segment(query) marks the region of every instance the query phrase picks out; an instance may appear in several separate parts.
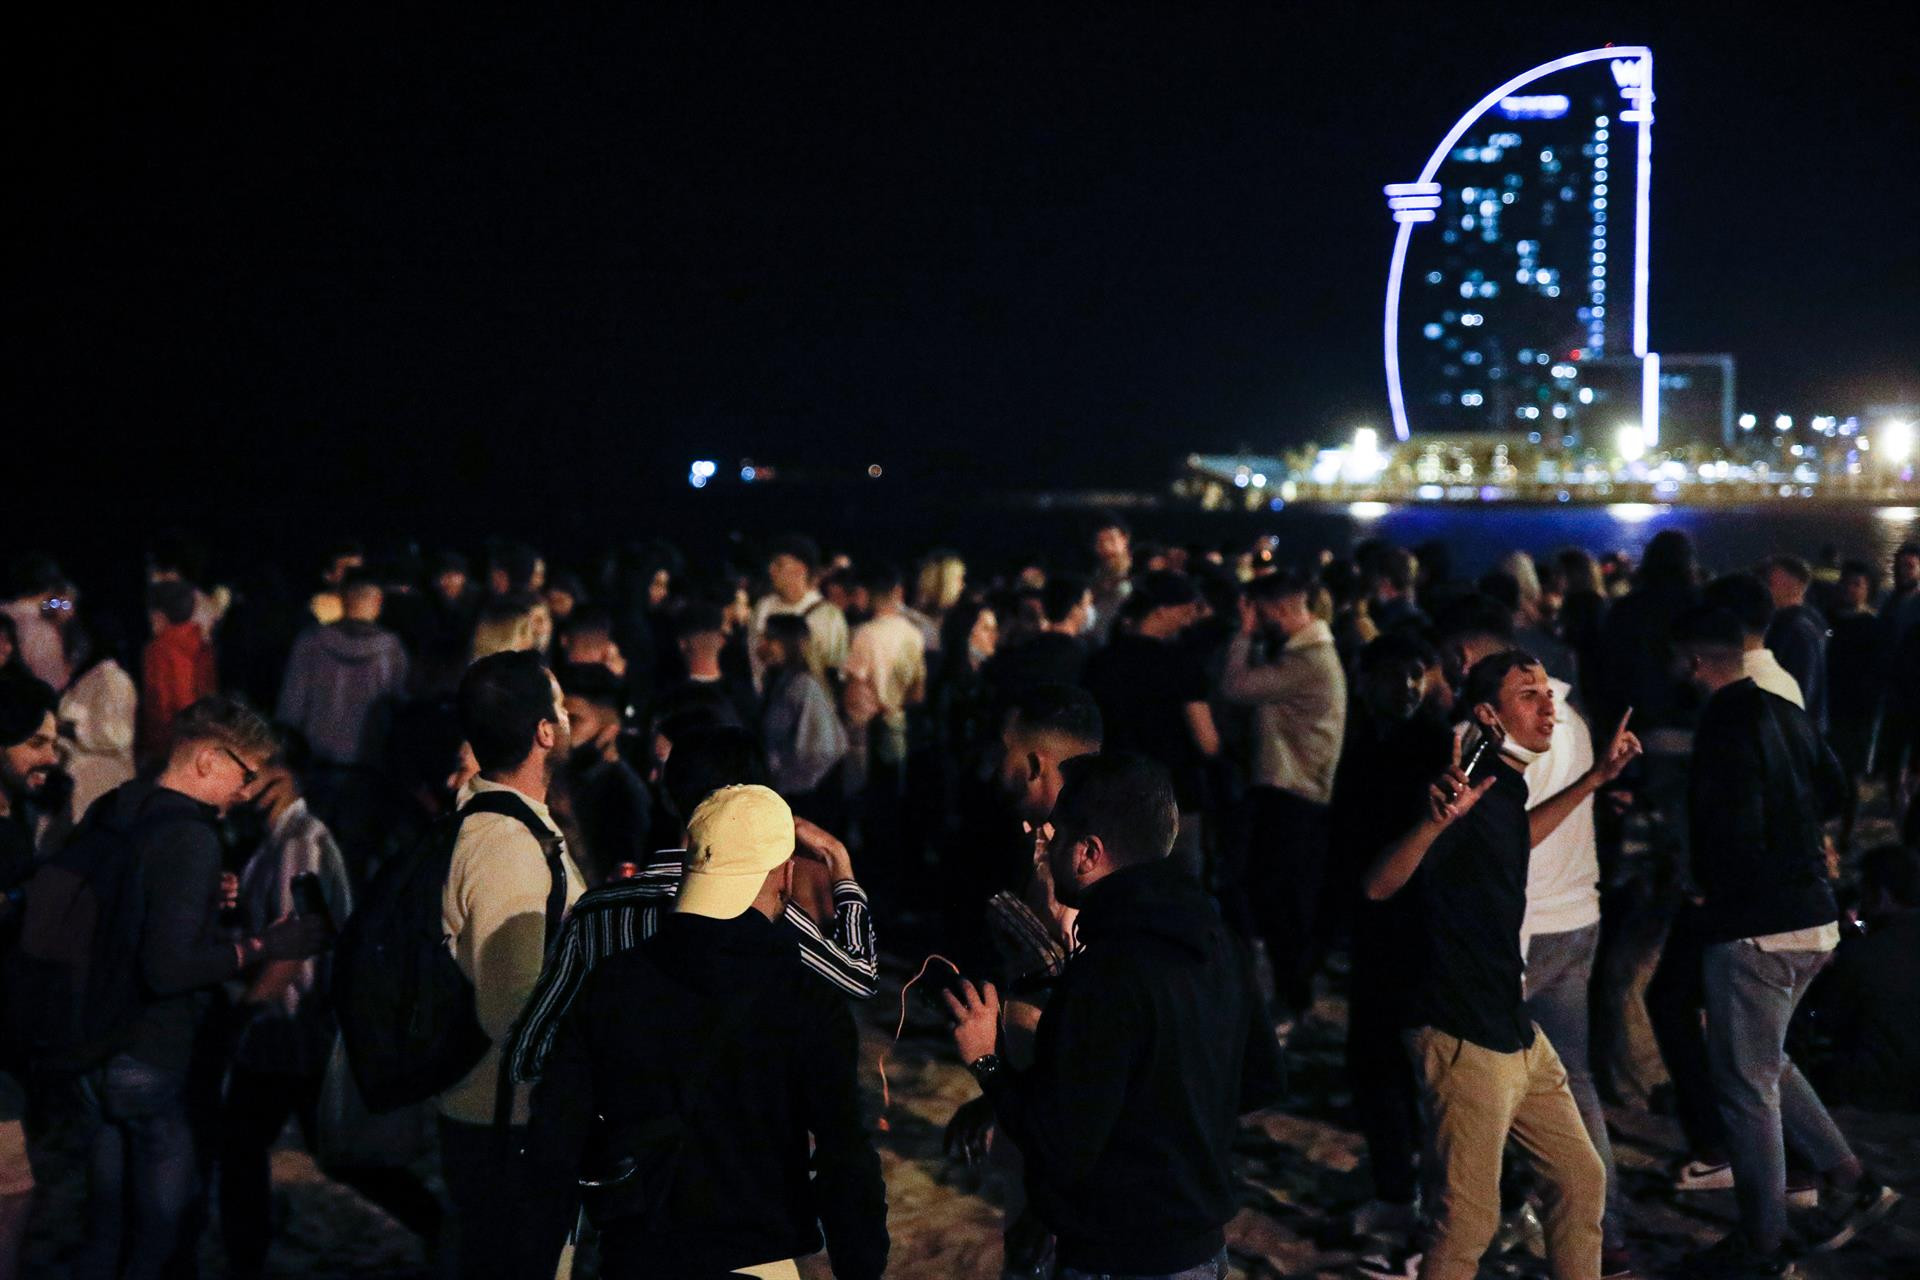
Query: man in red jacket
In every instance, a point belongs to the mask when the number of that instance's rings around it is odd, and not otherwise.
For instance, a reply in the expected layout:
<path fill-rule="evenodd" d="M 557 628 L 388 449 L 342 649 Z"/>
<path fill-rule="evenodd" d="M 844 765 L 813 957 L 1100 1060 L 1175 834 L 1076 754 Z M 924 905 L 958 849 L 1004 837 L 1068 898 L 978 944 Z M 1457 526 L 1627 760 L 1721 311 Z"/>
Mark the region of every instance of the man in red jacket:
<path fill-rule="evenodd" d="M 143 683 L 139 717 L 139 755 L 142 765 L 165 761 L 171 749 L 173 718 L 200 698 L 217 693 L 218 684 L 213 646 L 194 619 L 194 589 L 185 581 L 164 581 L 151 585 L 148 602 L 152 637 L 143 653 Z"/>

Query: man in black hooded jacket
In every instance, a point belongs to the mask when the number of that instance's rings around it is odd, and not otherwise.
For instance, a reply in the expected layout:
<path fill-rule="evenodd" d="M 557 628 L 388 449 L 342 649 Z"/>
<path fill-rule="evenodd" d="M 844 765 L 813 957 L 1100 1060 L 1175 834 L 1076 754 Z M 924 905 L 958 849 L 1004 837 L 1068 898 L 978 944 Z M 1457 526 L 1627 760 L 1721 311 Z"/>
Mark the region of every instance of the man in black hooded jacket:
<path fill-rule="evenodd" d="M 1163 767 L 1136 755 L 1103 753 L 1062 762 L 1064 786 L 1053 811 L 1048 856 L 1057 895 L 1079 911 L 1079 944 L 1039 1025 L 1033 1067 L 1014 1073 L 996 1057 L 999 1001 L 994 989 L 963 982 L 946 998 L 956 1017 L 955 1045 L 1026 1160 L 1033 1207 L 1058 1238 L 1059 1276 L 1224 1277 L 1224 1226 L 1237 1210 L 1230 1154 L 1239 1116 L 1278 1094 L 1279 1049 L 1246 952 L 1223 923 L 1206 892 L 1167 857 L 1176 835 L 1177 807 Z"/>

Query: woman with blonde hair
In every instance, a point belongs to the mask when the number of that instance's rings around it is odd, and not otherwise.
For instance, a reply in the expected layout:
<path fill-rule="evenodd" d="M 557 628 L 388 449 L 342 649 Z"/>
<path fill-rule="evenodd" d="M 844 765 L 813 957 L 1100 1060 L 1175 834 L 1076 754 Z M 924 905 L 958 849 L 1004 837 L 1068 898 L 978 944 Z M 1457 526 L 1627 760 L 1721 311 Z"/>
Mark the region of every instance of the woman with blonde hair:
<path fill-rule="evenodd" d="M 489 600 L 482 608 L 476 622 L 471 644 L 469 663 L 501 652 L 535 650 L 540 639 L 538 613 L 542 607 L 533 596 L 516 594 Z"/>
<path fill-rule="evenodd" d="M 947 612 L 964 598 L 966 585 L 966 564 L 956 552 L 942 550 L 930 553 L 920 566 L 910 607 L 903 611 L 922 631 L 927 640 L 929 653 L 940 651 L 941 627 Z"/>

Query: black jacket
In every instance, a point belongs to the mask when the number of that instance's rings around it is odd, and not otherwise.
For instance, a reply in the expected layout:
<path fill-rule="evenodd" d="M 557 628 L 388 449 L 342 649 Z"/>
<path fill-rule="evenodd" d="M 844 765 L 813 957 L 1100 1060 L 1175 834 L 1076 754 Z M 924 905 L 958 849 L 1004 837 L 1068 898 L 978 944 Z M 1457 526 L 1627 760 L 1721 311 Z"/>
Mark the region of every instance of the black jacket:
<path fill-rule="evenodd" d="M 1846 784 L 1840 765 L 1806 712 L 1744 678 L 1716 692 L 1704 706 L 1694 740 L 1690 787 L 1692 877 L 1705 899 L 1697 920 L 1707 943 L 1725 942 L 1823 925 L 1839 918 L 1824 864 L 1823 822 L 1839 814 Z"/>
<path fill-rule="evenodd" d="M 1240 1116 L 1278 1094 L 1279 1049 L 1244 945 L 1228 930 L 1202 887 L 1165 860 L 1114 872 L 1088 890 L 1078 921 L 1083 948 L 1071 959 L 1041 1019 L 1031 1070 L 1000 1073 L 985 1086 L 999 1120 L 1025 1156 L 1028 1194 L 1041 1220 L 1056 1233 L 1061 1264 L 1092 1272 L 1166 1273 L 1202 1263 L 1224 1246 L 1223 1227 L 1238 1209 L 1230 1152 Z"/>
<path fill-rule="evenodd" d="M 638 1135 L 675 1116 L 684 1135 L 680 1161 L 656 1228 L 633 1218 L 604 1224 L 601 1273 L 609 1277 L 702 1277 L 818 1251 L 823 1224 L 835 1275 L 845 1280 L 880 1277 L 889 1251 L 884 1182 L 864 1124 L 856 1076 L 857 1032 L 844 1000 L 804 969 L 789 934 L 752 909 L 732 921 L 671 914 L 653 940 L 595 965 L 559 1032 L 532 1103 L 528 1149 L 548 1188 L 571 1189 L 594 1139 L 609 1157 L 630 1154 L 644 1146 Z M 535 1222 L 554 1222 L 551 1205 L 530 1215 Z"/>
<path fill-rule="evenodd" d="M 122 813 L 140 815 L 135 839 L 143 894 L 139 968 L 143 1000 L 124 1051 L 146 1064 L 185 1073 L 217 987 L 239 971 L 239 958 L 233 941 L 223 932 L 217 915 L 222 851 L 215 824 L 216 810 L 182 793 L 138 779 L 114 790 L 94 805 L 116 805 Z"/>

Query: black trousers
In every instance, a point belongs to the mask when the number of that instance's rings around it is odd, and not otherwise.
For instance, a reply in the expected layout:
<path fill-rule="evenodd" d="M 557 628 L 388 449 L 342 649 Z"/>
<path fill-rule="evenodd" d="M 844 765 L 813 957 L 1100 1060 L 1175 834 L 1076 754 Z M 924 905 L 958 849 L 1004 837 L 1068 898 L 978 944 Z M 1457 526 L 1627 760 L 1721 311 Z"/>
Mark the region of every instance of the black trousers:
<path fill-rule="evenodd" d="M 1312 981 L 1324 951 L 1320 913 L 1329 852 L 1329 808 L 1275 787 L 1252 787 L 1248 793 L 1247 860 L 1246 875 L 1255 928 L 1266 943 L 1274 978 L 1276 1003 L 1299 1015 L 1312 1004 Z"/>
<path fill-rule="evenodd" d="M 573 1218 L 573 1199 L 545 1182 L 524 1153 L 526 1129 L 514 1128 L 505 1142 L 493 1126 L 470 1124 L 439 1117 L 442 1173 L 453 1208 L 455 1274 L 462 1280 L 529 1280 L 533 1277 L 551 1277 Z"/>
<path fill-rule="evenodd" d="M 1675 917 L 1645 997 L 1649 1019 L 1665 1065 L 1673 1082 L 1679 1118 L 1693 1156 L 1700 1158 L 1710 1155 L 1724 1158 L 1726 1142 L 1708 1063 L 1702 1018 L 1704 1010 L 1703 943 L 1697 934 L 1692 906 L 1683 904 Z"/>
<path fill-rule="evenodd" d="M 1363 912 L 1356 920 L 1345 1058 L 1356 1121 L 1367 1146 L 1376 1199 L 1412 1206 L 1417 1192 L 1416 1160 L 1422 1137 L 1417 1079 L 1403 1040 L 1402 1001 L 1410 970 L 1396 963 L 1398 953 L 1391 940 L 1360 937 L 1370 922 Z"/>
<path fill-rule="evenodd" d="M 220 1226 L 231 1272 L 237 1277 L 262 1274 L 272 1236 L 269 1153 L 290 1116 L 297 1118 L 309 1150 L 314 1148 L 316 1114 L 322 1081 L 317 1077 L 261 1072 L 236 1065 L 230 1075 L 222 1116 L 220 1162 Z M 329 1167 L 328 1175 L 354 1189 L 434 1247 L 444 1215 L 438 1199 L 409 1169 L 394 1167 Z"/>

